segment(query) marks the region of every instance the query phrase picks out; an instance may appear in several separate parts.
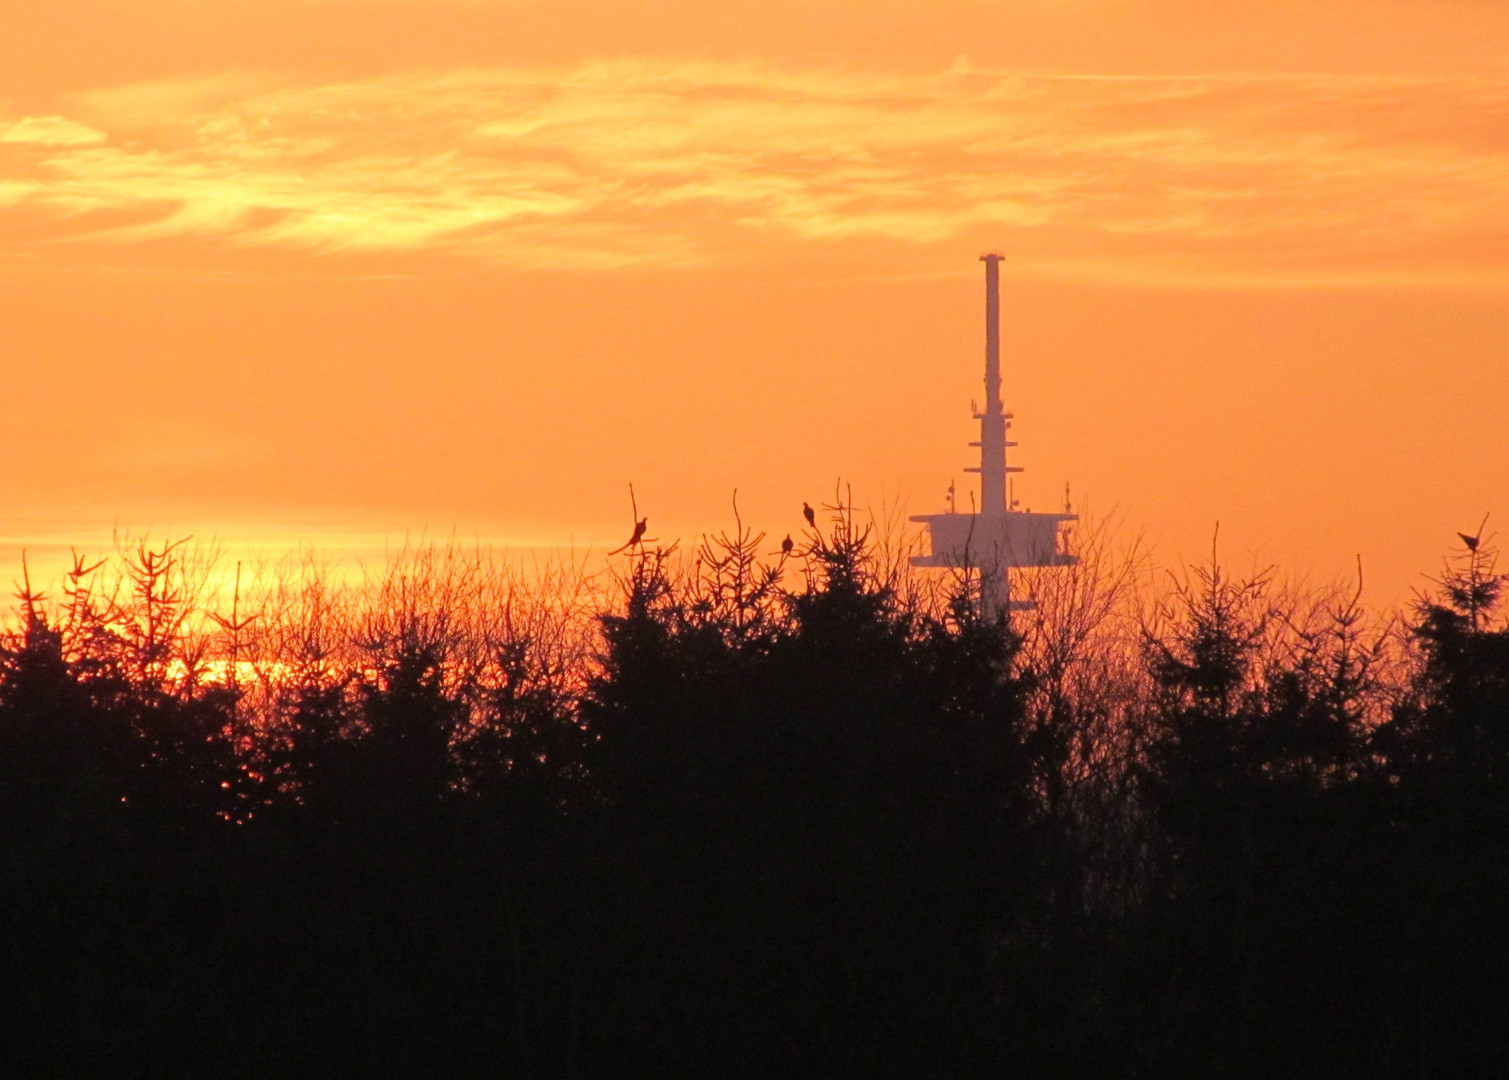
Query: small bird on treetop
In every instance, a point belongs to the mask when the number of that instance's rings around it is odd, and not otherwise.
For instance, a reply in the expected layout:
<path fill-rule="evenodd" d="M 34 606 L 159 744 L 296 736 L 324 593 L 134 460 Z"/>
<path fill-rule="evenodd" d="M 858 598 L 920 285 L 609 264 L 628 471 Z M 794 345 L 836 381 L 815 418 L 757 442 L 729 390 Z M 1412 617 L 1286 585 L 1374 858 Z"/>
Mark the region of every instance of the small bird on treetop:
<path fill-rule="evenodd" d="M 794 546 L 793 538 L 788 534 L 782 542 L 781 549 L 783 555 L 790 555 Z"/>
<path fill-rule="evenodd" d="M 803 514 L 809 527 L 815 527 L 815 513 L 808 503 L 804 501 L 803 506 Z"/>
<path fill-rule="evenodd" d="M 610 555 L 615 555 L 637 544 L 642 540 L 647 529 L 647 517 L 641 519 L 637 522 L 630 540 L 620 548 L 608 553 Z"/>
<path fill-rule="evenodd" d="M 1478 548 L 1480 540 L 1479 536 L 1471 536 L 1459 532 L 1458 535 L 1469 550 L 1475 552 Z"/>

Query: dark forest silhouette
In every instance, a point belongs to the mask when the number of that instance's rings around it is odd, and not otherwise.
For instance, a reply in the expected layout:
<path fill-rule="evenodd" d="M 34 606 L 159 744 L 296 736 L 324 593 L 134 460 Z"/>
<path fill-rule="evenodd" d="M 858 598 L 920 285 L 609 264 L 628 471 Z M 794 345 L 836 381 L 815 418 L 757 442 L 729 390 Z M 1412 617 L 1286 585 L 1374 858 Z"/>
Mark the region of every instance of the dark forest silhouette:
<path fill-rule="evenodd" d="M 1464 1076 L 1501 1070 L 1509 972 L 1509 646 L 1490 538 L 1471 536 L 1401 624 L 1379 624 L 1344 592 L 1295 599 L 1264 572 L 1234 578 L 1214 556 L 1140 608 L 1126 566 L 1102 555 L 1040 581 L 1040 611 L 988 621 L 967 574 L 930 589 L 848 506 L 778 548 L 740 524 L 689 553 L 632 542 L 611 593 L 565 571 L 524 582 L 453 552 L 422 550 L 355 596 L 311 566 L 208 618 L 196 616 L 192 551 L 172 544 L 126 551 L 123 578 L 78 561 L 56 596 L 21 587 L 17 623 L 0 648 L 1 1054 L 7 1075 L 236 1076 L 306 1075 L 691 1076 Z"/>

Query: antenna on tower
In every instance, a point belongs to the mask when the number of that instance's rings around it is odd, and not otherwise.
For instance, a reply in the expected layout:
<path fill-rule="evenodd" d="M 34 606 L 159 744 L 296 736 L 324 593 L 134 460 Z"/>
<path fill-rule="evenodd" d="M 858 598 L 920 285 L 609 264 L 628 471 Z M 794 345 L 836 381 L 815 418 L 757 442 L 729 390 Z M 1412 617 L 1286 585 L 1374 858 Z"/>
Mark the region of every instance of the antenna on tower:
<path fill-rule="evenodd" d="M 999 514 L 1008 512 L 1006 484 L 1006 432 L 1008 424 L 1001 397 L 999 314 L 999 265 L 1003 258 L 1000 254 L 988 253 L 980 257 L 986 266 L 985 375 L 984 379 L 986 398 L 984 410 L 978 414 L 981 424 L 980 448 L 981 452 L 981 512 L 985 514 Z"/>

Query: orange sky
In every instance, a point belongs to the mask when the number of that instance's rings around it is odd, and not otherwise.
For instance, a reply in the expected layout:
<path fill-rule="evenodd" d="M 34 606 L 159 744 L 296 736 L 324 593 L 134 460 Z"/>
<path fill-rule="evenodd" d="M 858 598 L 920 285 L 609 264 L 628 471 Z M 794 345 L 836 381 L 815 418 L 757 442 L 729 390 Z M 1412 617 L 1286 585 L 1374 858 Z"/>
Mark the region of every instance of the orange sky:
<path fill-rule="evenodd" d="M 1506 506 L 1509 378 L 1509 7 L 1495 0 L 1322 0 L 1301 4 L 1110 0 L 810 0 L 721 5 L 689 0 L 90 0 L 38 5 L 11 0 L 0 39 L 0 357 L 9 452 L 0 482 L 0 559 L 105 543 L 112 527 L 215 535 L 234 544 L 370 549 L 422 529 L 515 545 L 608 546 L 627 532 L 629 481 L 662 539 L 724 527 L 735 486 L 747 519 L 781 536 L 843 476 L 862 502 L 902 498 L 911 512 L 936 511 L 951 477 L 964 486 L 981 368 L 980 250 L 1004 251 L 1003 340 L 1024 507 L 1054 509 L 1066 479 L 1099 510 L 1120 507 L 1167 561 L 1203 552 L 1218 518 L 1227 552 L 1331 578 L 1363 556 L 1374 601 L 1402 599 L 1457 531 Z"/>

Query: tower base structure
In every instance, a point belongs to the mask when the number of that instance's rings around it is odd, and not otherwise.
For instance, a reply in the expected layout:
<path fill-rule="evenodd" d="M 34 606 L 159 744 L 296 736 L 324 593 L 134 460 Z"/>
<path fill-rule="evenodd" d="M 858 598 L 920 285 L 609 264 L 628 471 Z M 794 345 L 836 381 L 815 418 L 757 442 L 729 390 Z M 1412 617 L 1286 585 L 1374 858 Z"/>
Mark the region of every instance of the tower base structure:
<path fill-rule="evenodd" d="M 1073 513 L 1058 514 L 1010 511 L 1000 515 L 951 513 L 911 516 L 910 521 L 927 525 L 931 542 L 931 553 L 912 557 L 912 564 L 919 567 L 972 568 L 986 571 L 998 569 L 1073 565 L 1078 559 L 1064 550 L 1060 525 L 1079 520 Z"/>
<path fill-rule="evenodd" d="M 1010 511 L 1000 514 L 976 514 L 948 513 L 911 516 L 910 521 L 927 525 L 930 542 L 930 553 L 911 557 L 912 566 L 972 570 L 979 572 L 987 608 L 1010 610 L 1030 610 L 1031 603 L 1010 600 L 1010 569 L 1018 568 L 1073 566 L 1079 559 L 1065 550 L 1063 525 L 1078 520 L 1078 515 Z"/>

